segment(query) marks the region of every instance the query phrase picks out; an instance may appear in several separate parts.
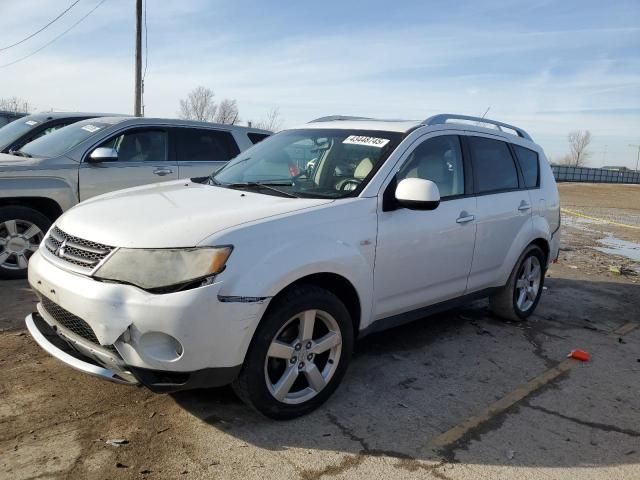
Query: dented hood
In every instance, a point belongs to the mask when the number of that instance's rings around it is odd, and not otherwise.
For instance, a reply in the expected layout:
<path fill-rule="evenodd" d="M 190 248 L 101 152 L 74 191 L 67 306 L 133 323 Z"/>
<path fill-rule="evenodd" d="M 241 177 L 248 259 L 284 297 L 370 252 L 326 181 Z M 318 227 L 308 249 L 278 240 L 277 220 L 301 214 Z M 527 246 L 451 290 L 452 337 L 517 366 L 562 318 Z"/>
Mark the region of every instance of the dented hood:
<path fill-rule="evenodd" d="M 333 200 L 319 199 L 290 198 L 207 185 L 185 180 L 181 180 L 117 191 L 90 199 L 76 206 L 63 215 L 55 224 L 70 235 L 112 246 L 134 248 L 153 248 L 192 247 L 211 235 L 238 225 L 329 203 Z"/>

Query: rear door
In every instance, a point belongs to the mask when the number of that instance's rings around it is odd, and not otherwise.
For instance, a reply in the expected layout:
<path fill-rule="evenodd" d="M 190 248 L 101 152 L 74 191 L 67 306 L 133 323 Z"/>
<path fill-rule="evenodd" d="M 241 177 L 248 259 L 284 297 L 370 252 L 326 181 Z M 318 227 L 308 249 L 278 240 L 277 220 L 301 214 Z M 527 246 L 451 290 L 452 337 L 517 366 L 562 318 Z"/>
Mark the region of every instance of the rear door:
<path fill-rule="evenodd" d="M 166 128 L 158 127 L 133 127 L 115 134 L 86 153 L 79 171 L 79 189 L 81 201 L 94 196 L 121 189 L 164 181 L 178 179 L 178 168 L 176 162 L 170 159 L 168 143 L 168 132 Z M 117 152 L 117 159 L 90 164 L 87 160 L 91 152 L 97 147 L 112 148 Z"/>
<path fill-rule="evenodd" d="M 494 138 L 479 134 L 469 133 L 465 138 L 473 165 L 474 179 L 474 190 L 477 196 L 477 207 L 476 222 L 477 230 L 473 261 L 468 283 L 469 292 L 500 285 L 504 263 L 512 246 L 525 231 L 532 228 L 531 221 L 532 206 L 529 191 L 522 188 L 523 180 L 509 145 L 499 137 Z"/>
<path fill-rule="evenodd" d="M 228 131 L 209 129 L 181 127 L 173 127 L 171 132 L 178 168 L 179 178 L 188 178 L 208 176 L 217 171 L 240 152 L 233 135 Z"/>

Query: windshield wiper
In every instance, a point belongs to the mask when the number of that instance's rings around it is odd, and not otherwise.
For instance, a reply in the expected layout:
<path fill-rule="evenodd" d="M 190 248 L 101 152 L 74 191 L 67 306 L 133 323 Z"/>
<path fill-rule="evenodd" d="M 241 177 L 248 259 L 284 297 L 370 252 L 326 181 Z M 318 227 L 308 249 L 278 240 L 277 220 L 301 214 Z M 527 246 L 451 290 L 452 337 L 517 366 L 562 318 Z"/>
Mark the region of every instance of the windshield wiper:
<path fill-rule="evenodd" d="M 11 149 L 9 153 L 13 155 L 18 156 L 29 158 L 32 158 L 32 155 L 29 154 L 20 150 L 15 150 L 17 151 L 12 150 Z"/>
<path fill-rule="evenodd" d="M 267 189 L 278 193 L 291 198 L 298 198 L 298 196 L 296 195 L 274 187 L 279 186 L 293 186 L 293 182 L 238 182 L 240 183 L 221 184 L 217 183 L 220 185 L 229 188 L 237 188 L 260 189 Z"/>

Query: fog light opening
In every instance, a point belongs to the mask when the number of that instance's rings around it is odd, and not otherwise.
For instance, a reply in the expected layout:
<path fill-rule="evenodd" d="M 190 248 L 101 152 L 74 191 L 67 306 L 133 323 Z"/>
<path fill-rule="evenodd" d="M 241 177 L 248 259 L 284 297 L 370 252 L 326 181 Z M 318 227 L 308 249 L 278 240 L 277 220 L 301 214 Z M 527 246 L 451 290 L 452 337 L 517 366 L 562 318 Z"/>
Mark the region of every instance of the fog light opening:
<path fill-rule="evenodd" d="M 147 332 L 141 336 L 138 344 L 143 355 L 154 360 L 164 362 L 173 362 L 177 360 L 183 355 L 184 351 L 183 345 L 177 339 L 170 335 L 160 332 Z"/>

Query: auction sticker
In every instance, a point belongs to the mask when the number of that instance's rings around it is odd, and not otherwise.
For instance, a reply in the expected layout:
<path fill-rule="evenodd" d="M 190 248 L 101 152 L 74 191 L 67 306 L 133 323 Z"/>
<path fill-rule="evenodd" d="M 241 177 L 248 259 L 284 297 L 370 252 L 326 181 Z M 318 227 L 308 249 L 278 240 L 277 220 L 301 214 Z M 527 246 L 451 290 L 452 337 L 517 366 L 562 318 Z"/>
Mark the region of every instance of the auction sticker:
<path fill-rule="evenodd" d="M 388 139 L 374 137 L 354 135 L 351 135 L 345 139 L 342 143 L 345 144 L 360 145 L 381 148 L 388 144 L 390 140 Z"/>
<path fill-rule="evenodd" d="M 91 133 L 94 133 L 101 129 L 100 128 L 100 127 L 93 125 L 90 124 L 83 126 L 82 129 Z"/>
<path fill-rule="evenodd" d="M 30 120 L 23 122 L 27 125 L 32 126 L 38 124 L 38 121 Z"/>

